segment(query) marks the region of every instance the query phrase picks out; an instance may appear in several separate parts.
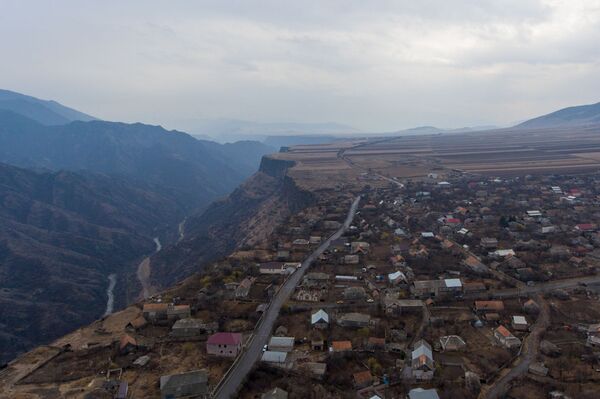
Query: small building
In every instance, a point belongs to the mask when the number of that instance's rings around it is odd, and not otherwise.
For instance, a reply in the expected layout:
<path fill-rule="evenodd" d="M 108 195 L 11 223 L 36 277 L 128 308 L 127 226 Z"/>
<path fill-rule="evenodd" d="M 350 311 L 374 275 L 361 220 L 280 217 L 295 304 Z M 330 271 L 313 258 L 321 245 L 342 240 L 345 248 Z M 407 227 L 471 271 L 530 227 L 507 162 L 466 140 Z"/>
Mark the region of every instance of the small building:
<path fill-rule="evenodd" d="M 289 352 L 293 351 L 294 345 L 294 337 L 277 337 L 275 336 L 270 339 L 268 346 L 269 350 L 279 352 Z"/>
<path fill-rule="evenodd" d="M 498 245 L 498 241 L 496 238 L 484 237 L 480 239 L 480 246 L 484 248 L 489 250 L 496 249 Z"/>
<path fill-rule="evenodd" d="M 322 309 L 321 309 L 311 315 L 311 326 L 314 328 L 320 329 L 324 329 L 328 328 L 329 324 L 329 315 Z"/>
<path fill-rule="evenodd" d="M 208 373 L 204 370 L 196 370 L 193 371 L 177 374 L 162 376 L 160 378 L 160 383 L 161 399 L 167 399 L 189 397 L 204 399 L 209 399 L 208 378 Z"/>
<path fill-rule="evenodd" d="M 369 337 L 366 346 L 369 351 L 381 351 L 385 350 L 386 346 L 386 342 L 385 338 L 373 337 Z"/>
<path fill-rule="evenodd" d="M 362 242 L 358 241 L 356 242 L 352 242 L 351 245 L 351 253 L 354 254 L 367 254 L 370 248 L 370 244 L 366 242 Z"/>
<path fill-rule="evenodd" d="M 287 352 L 272 351 L 268 350 L 262 354 L 261 361 L 268 363 L 277 364 L 283 364 L 286 362 L 287 358 Z"/>
<path fill-rule="evenodd" d="M 235 297 L 239 299 L 243 299 L 248 297 L 251 288 L 253 283 L 254 283 L 255 279 L 254 277 L 245 277 L 239 284 L 235 290 Z"/>
<path fill-rule="evenodd" d="M 259 270 L 260 274 L 285 274 L 285 270 L 283 266 L 283 263 L 279 262 L 271 262 L 263 264 L 260 265 Z"/>
<path fill-rule="evenodd" d="M 236 357 L 242 348 L 242 336 L 240 333 L 220 332 L 214 334 L 209 337 L 206 344 L 207 354 L 226 357 Z"/>
<path fill-rule="evenodd" d="M 497 300 L 479 300 L 475 302 L 475 308 L 476 312 L 499 312 L 504 310 L 504 305 L 503 301 Z"/>
<path fill-rule="evenodd" d="M 165 303 L 149 303 L 143 305 L 143 309 L 142 312 L 144 319 L 152 323 L 155 323 L 167 320 L 167 312 L 169 305 Z"/>
<path fill-rule="evenodd" d="M 388 295 L 386 295 L 383 300 L 383 302 L 386 314 L 393 315 L 401 315 L 407 313 L 413 313 L 422 312 L 424 305 L 422 300 L 408 299 L 400 300 L 402 299 L 397 299 Z"/>
<path fill-rule="evenodd" d="M 335 354 L 345 354 L 351 352 L 352 352 L 352 342 L 350 341 L 333 341 L 331 346 L 329 349 L 330 353 Z"/>
<path fill-rule="evenodd" d="M 374 379 L 370 371 L 369 370 L 365 370 L 365 371 L 358 372 L 353 374 L 352 378 L 354 386 L 357 389 L 365 388 L 373 383 Z"/>
<path fill-rule="evenodd" d="M 337 320 L 337 324 L 343 327 L 354 328 L 359 328 L 368 327 L 370 323 L 370 315 L 366 314 L 358 313 L 347 313 L 340 315 Z"/>
<path fill-rule="evenodd" d="M 543 363 L 539 362 L 534 362 L 529 365 L 528 369 L 529 373 L 533 374 L 538 376 L 545 377 L 548 375 L 549 369 L 545 367 Z"/>
<path fill-rule="evenodd" d="M 361 300 L 366 298 L 366 292 L 364 288 L 362 287 L 348 287 L 344 289 L 343 293 L 344 299 L 349 300 Z"/>
<path fill-rule="evenodd" d="M 136 350 L 137 348 L 137 342 L 134 338 L 127 334 L 126 334 L 121 337 L 119 344 L 119 353 L 123 355 L 127 354 Z"/>
<path fill-rule="evenodd" d="M 512 316 L 511 326 L 514 330 L 521 331 L 526 331 L 529 329 L 529 325 L 525 317 L 518 315 L 514 315 L 516 316 Z"/>
<path fill-rule="evenodd" d="M 390 284 L 394 285 L 402 283 L 406 283 L 407 281 L 406 275 L 402 272 L 400 271 L 396 271 L 396 272 L 388 274 L 388 280 Z"/>
<path fill-rule="evenodd" d="M 440 398 L 436 390 L 437 389 L 431 389 L 415 388 L 411 390 L 410 390 L 408 394 L 408 398 L 411 399 L 440 399 Z"/>
<path fill-rule="evenodd" d="M 417 380 L 430 380 L 433 378 L 434 370 L 434 363 L 431 346 L 424 340 L 419 340 L 414 344 L 411 356 L 411 369 L 413 378 Z"/>
<path fill-rule="evenodd" d="M 177 320 L 191 317 L 191 310 L 190 305 L 169 305 L 167 309 L 167 318 L 169 321 L 173 321 Z"/>
<path fill-rule="evenodd" d="M 518 347 L 521 345 L 521 341 L 516 337 L 504 326 L 500 325 L 499 327 L 494 330 L 494 336 L 497 341 L 503 346 L 508 349 L 513 349 Z"/>
<path fill-rule="evenodd" d="M 261 395 L 261 399 L 288 399 L 288 392 L 280 388 L 277 387 Z"/>
<path fill-rule="evenodd" d="M 459 351 L 466 348 L 466 344 L 464 340 L 460 336 L 456 335 L 448 335 L 440 338 L 440 344 L 443 351 Z"/>
<path fill-rule="evenodd" d="M 211 327 L 206 323 L 199 319 L 187 318 L 185 319 L 177 320 L 172 327 L 171 335 L 175 337 L 199 337 L 205 334 L 214 332 Z"/>
<path fill-rule="evenodd" d="M 139 316 L 131 321 L 125 326 L 126 330 L 130 332 L 134 332 L 138 331 L 142 329 L 147 325 L 147 321 L 143 316 Z"/>

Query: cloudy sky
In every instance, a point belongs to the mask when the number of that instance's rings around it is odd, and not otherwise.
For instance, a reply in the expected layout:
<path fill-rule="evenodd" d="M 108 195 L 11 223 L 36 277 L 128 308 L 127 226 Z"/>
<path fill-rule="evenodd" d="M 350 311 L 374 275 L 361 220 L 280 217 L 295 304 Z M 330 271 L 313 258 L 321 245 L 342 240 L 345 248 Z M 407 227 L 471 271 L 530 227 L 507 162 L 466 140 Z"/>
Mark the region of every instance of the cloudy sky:
<path fill-rule="evenodd" d="M 600 101 L 600 2 L 596 0 L 534 1 L 527 0 L 387 1 L 342 0 L 262 1 L 212 1 L 0 0 L 0 87 L 58 101 L 104 119 L 153 123 L 178 128 L 197 118 L 232 118 L 268 122 L 340 122 L 367 131 L 387 131 L 422 125 L 449 127 L 489 124 L 504 125 L 566 106 Z"/>

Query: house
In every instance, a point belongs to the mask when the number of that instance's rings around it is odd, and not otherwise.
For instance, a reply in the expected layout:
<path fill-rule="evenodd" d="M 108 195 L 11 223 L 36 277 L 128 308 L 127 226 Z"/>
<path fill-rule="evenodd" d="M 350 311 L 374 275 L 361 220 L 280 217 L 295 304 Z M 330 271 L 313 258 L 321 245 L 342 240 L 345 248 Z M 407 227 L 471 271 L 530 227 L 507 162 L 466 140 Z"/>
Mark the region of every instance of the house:
<path fill-rule="evenodd" d="M 261 395 L 261 399 L 288 399 L 288 392 L 284 390 L 277 387 Z"/>
<path fill-rule="evenodd" d="M 424 340 L 419 340 L 414 344 L 411 356 L 411 364 L 412 376 L 417 380 L 429 380 L 433 378 L 434 370 L 434 363 L 431 346 Z"/>
<path fill-rule="evenodd" d="M 144 318 L 152 323 L 162 322 L 167 320 L 167 312 L 169 305 L 165 303 L 150 303 L 145 305 L 144 303 L 142 313 Z"/>
<path fill-rule="evenodd" d="M 167 309 L 167 318 L 169 321 L 173 321 L 177 320 L 191 317 L 191 310 L 190 305 L 169 305 Z"/>
<path fill-rule="evenodd" d="M 464 340 L 459 336 L 457 335 L 448 335 L 440 337 L 440 344 L 443 351 L 459 351 L 465 348 L 466 344 Z"/>
<path fill-rule="evenodd" d="M 347 313 L 341 315 L 337 320 L 337 324 L 343 327 L 356 328 L 360 328 L 369 326 L 370 322 L 370 315 L 366 314 L 356 313 Z"/>
<path fill-rule="evenodd" d="M 527 213 L 527 216 L 532 217 L 541 217 L 542 215 L 541 211 L 537 210 L 529 210 L 525 213 Z"/>
<path fill-rule="evenodd" d="M 353 374 L 352 378 L 355 389 L 359 389 L 364 388 L 370 385 L 374 382 L 374 378 L 369 370 L 365 370 L 365 371 L 358 372 Z"/>
<path fill-rule="evenodd" d="M 161 399 L 166 399 L 190 397 L 205 399 L 209 399 L 208 378 L 208 373 L 204 370 L 197 370 L 178 374 L 162 376 L 160 378 Z"/>
<path fill-rule="evenodd" d="M 310 236 L 309 239 L 309 243 L 312 245 L 317 245 L 321 243 L 322 239 L 322 237 L 320 236 Z"/>
<path fill-rule="evenodd" d="M 329 315 L 322 309 L 321 309 L 311 315 L 311 326 L 314 328 L 320 329 L 324 329 L 328 328 L 329 324 Z"/>
<path fill-rule="evenodd" d="M 401 315 L 405 313 L 414 313 L 422 311 L 424 305 L 422 300 L 416 300 L 412 299 L 406 300 L 397 299 L 392 296 L 386 295 L 383 300 L 383 302 L 386 314 Z"/>
<path fill-rule="evenodd" d="M 207 341 L 206 346 L 207 354 L 226 357 L 236 357 L 242 348 L 242 335 L 239 333 L 219 332 L 210 336 Z"/>
<path fill-rule="evenodd" d="M 487 267 L 480 260 L 473 256 L 469 256 L 462 262 L 464 266 L 465 266 L 477 273 L 486 273 L 487 271 Z"/>
<path fill-rule="evenodd" d="M 235 291 L 235 297 L 239 299 L 242 299 L 248 297 L 251 288 L 256 279 L 253 277 L 247 277 L 242 280 L 238 286 Z"/>
<path fill-rule="evenodd" d="M 286 272 L 284 268 L 282 263 L 278 262 L 271 262 L 263 264 L 260 265 L 259 270 L 260 274 L 285 274 Z"/>
<path fill-rule="evenodd" d="M 407 280 L 406 276 L 403 272 L 399 271 L 396 271 L 396 272 L 388 274 L 388 280 L 390 284 L 395 285 L 403 282 L 407 282 Z"/>
<path fill-rule="evenodd" d="M 333 341 L 331 346 L 329 349 L 330 353 L 335 354 L 344 354 L 348 353 L 352 351 L 352 345 L 351 341 Z"/>
<path fill-rule="evenodd" d="M 503 301 L 497 300 L 479 300 L 475 302 L 475 308 L 476 312 L 499 312 L 504 310 L 504 305 Z"/>
<path fill-rule="evenodd" d="M 529 373 L 533 374 L 538 376 L 545 377 L 548 375 L 549 369 L 545 367 L 543 363 L 539 362 L 534 362 L 529 365 L 528 369 Z"/>
<path fill-rule="evenodd" d="M 434 297 L 448 295 L 456 295 L 462 292 L 462 283 L 460 279 L 445 279 L 441 280 L 426 280 L 414 281 L 411 290 L 414 295 L 418 297 Z"/>
<path fill-rule="evenodd" d="M 127 399 L 128 395 L 128 383 L 125 381 L 121 381 L 119 384 L 117 391 L 115 394 L 114 399 Z"/>
<path fill-rule="evenodd" d="M 515 315 L 517 316 L 512 316 L 511 326 L 514 330 L 521 331 L 527 331 L 529 328 L 528 322 L 524 316 Z"/>
<path fill-rule="evenodd" d="M 370 246 L 370 244 L 366 242 L 352 242 L 351 245 L 351 253 L 354 254 L 364 254 L 368 253 Z"/>
<path fill-rule="evenodd" d="M 366 298 L 366 292 L 364 288 L 362 287 L 348 287 L 344 289 L 343 293 L 344 299 L 349 300 L 361 300 Z"/>
<path fill-rule="evenodd" d="M 408 394 L 408 399 L 440 399 L 440 398 L 436 390 L 437 389 L 431 389 L 415 388 L 411 390 L 410 390 Z"/>
<path fill-rule="evenodd" d="M 515 256 L 515 253 L 513 249 L 499 249 L 493 252 L 490 252 L 490 255 L 496 257 L 500 257 Z"/>
<path fill-rule="evenodd" d="M 133 320 L 128 323 L 125 328 L 128 331 L 133 332 L 138 331 L 145 327 L 147 325 L 147 321 L 143 316 L 139 316 Z"/>
<path fill-rule="evenodd" d="M 309 272 L 304 276 L 302 285 L 306 287 L 313 288 L 319 288 L 323 289 L 327 288 L 330 279 L 329 275 L 325 273 L 315 272 Z"/>
<path fill-rule="evenodd" d="M 521 344 L 521 341 L 516 337 L 504 326 L 500 325 L 499 327 L 494 330 L 494 336 L 497 341 L 503 346 L 508 349 L 518 348 Z"/>
<path fill-rule="evenodd" d="M 137 343 L 135 339 L 129 335 L 127 334 L 126 334 L 121 337 L 119 344 L 119 353 L 123 355 L 127 354 L 136 350 L 137 348 Z"/>
<path fill-rule="evenodd" d="M 282 364 L 286 362 L 287 357 L 287 353 L 285 352 L 271 351 L 267 350 L 262 354 L 261 361 L 268 363 L 278 364 Z"/>
<path fill-rule="evenodd" d="M 175 337 L 199 337 L 203 335 L 203 334 L 212 333 L 218 328 L 218 323 L 206 323 L 199 319 L 187 318 L 185 319 L 177 320 L 172 327 L 171 331 L 171 335 Z"/>
<path fill-rule="evenodd" d="M 279 352 L 289 352 L 293 351 L 294 345 L 294 337 L 272 337 L 269 342 L 268 346 L 269 350 Z"/>
<path fill-rule="evenodd" d="M 484 237 L 480 239 L 480 246 L 484 248 L 485 249 L 496 249 L 498 245 L 498 241 L 496 238 Z"/>
<path fill-rule="evenodd" d="M 373 351 L 381 351 L 385 350 L 386 343 L 385 338 L 373 337 L 369 337 L 368 341 L 366 346 L 368 350 Z"/>
<path fill-rule="evenodd" d="M 575 226 L 575 230 L 582 232 L 586 232 L 595 231 L 597 228 L 598 227 L 594 224 L 590 223 L 584 223 L 582 224 L 578 224 Z"/>

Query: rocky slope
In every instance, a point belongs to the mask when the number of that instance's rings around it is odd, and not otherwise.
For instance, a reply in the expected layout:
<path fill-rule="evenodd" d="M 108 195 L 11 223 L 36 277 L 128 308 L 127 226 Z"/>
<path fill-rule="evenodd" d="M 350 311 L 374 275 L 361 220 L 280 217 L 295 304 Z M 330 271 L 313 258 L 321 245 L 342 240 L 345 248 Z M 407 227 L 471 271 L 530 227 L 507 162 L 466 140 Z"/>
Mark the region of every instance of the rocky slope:
<path fill-rule="evenodd" d="M 199 270 L 208 262 L 227 255 L 237 248 L 259 244 L 288 216 L 311 204 L 315 200 L 310 192 L 301 190 L 287 174 L 288 167 L 293 166 L 293 162 L 275 159 L 264 156 L 259 171 L 250 178 L 225 199 L 213 203 L 203 212 L 188 219 L 185 230 L 185 239 L 163 250 L 151 258 L 152 271 L 151 278 L 156 287 L 167 287 Z"/>

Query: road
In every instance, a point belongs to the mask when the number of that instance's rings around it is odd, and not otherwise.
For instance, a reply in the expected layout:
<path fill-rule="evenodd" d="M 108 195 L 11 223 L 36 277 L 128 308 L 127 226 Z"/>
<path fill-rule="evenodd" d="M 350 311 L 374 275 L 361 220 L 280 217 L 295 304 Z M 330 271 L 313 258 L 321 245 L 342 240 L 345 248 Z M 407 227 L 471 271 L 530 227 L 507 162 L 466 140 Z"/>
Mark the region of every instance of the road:
<path fill-rule="evenodd" d="M 482 393 L 481 397 L 488 399 L 496 399 L 501 397 L 509 391 L 514 380 L 519 378 L 528 372 L 528 368 L 537 357 L 539 352 L 539 347 L 542 333 L 547 329 L 550 324 L 550 312 L 549 305 L 539 294 L 533 298 L 541 305 L 541 311 L 533 327 L 531 332 L 525 339 L 521 354 L 517 360 L 517 364 L 506 373 L 499 378 L 488 390 Z"/>
<path fill-rule="evenodd" d="M 566 289 L 575 288 L 583 284 L 587 285 L 600 284 L 600 275 L 595 275 L 593 276 L 588 276 L 552 281 L 544 283 L 537 283 L 536 285 L 510 289 L 498 290 L 492 290 L 475 294 L 471 294 L 464 297 L 469 299 L 484 298 L 499 298 L 524 297 L 536 294 L 548 292 L 559 289 Z"/>
<path fill-rule="evenodd" d="M 235 364 L 218 386 L 214 394 L 214 398 L 219 399 L 230 399 L 235 395 L 243 383 L 246 377 L 251 371 L 254 365 L 259 359 L 262 353 L 262 349 L 267 343 L 279 314 L 281 307 L 288 299 L 294 291 L 308 268 L 329 246 L 332 241 L 340 238 L 345 231 L 350 227 L 358 206 L 360 199 L 359 195 L 353 202 L 343 226 L 325 241 L 303 261 L 301 267 L 289 277 L 276 294 L 269 305 L 249 342 L 244 351 L 237 360 Z"/>

